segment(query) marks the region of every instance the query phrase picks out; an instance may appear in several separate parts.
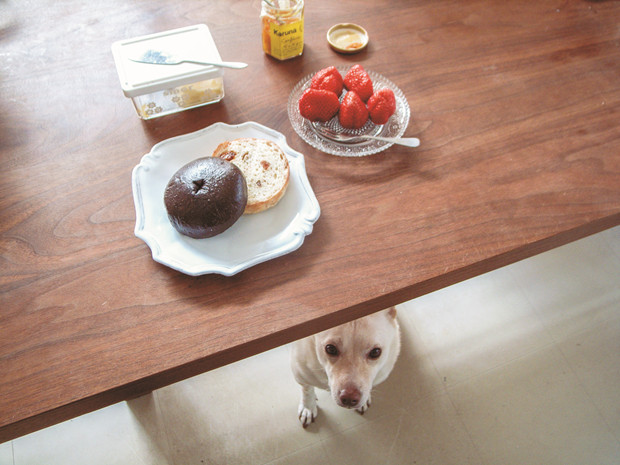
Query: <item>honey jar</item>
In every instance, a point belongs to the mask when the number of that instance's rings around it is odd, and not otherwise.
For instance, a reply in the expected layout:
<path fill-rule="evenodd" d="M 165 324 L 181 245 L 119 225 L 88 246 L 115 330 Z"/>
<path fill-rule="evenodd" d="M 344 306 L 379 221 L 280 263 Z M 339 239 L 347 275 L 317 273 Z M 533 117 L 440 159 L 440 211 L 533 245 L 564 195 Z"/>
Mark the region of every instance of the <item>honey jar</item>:
<path fill-rule="evenodd" d="M 262 37 L 263 50 L 267 54 L 279 60 L 286 60 L 303 54 L 304 38 L 304 0 L 262 0 L 261 5 Z"/>

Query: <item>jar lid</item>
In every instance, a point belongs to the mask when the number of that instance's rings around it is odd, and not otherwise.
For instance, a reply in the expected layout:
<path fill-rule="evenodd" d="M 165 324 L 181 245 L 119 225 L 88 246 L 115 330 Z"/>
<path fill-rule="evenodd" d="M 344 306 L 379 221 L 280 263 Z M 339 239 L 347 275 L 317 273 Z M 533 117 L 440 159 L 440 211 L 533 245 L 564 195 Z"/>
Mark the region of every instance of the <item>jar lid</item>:
<path fill-rule="evenodd" d="M 352 54 L 357 53 L 366 48 L 369 38 L 367 31 L 362 27 L 356 24 L 348 23 L 342 23 L 332 26 L 327 33 L 327 40 L 332 49 L 340 53 L 347 54 Z"/>
<path fill-rule="evenodd" d="M 221 61 L 219 53 L 209 30 L 205 24 L 192 26 L 115 42 L 112 46 L 112 51 L 122 89 L 125 95 L 130 98 L 218 77 L 224 76 L 224 70 L 220 67 L 190 63 L 183 63 L 176 65 L 154 64 L 136 62 L 129 59 L 140 56 L 150 49 L 167 54 L 200 61 Z"/>

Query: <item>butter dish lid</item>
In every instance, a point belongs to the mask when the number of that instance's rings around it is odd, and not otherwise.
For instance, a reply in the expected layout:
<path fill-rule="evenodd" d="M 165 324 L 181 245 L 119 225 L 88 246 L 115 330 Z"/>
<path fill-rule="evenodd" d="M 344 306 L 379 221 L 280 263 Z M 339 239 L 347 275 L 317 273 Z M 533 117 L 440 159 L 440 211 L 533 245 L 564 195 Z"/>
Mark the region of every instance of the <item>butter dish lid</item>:
<path fill-rule="evenodd" d="M 221 61 L 219 53 L 209 30 L 205 24 L 192 26 L 115 42 L 112 46 L 112 51 L 122 89 L 126 97 L 131 98 L 159 91 L 223 76 L 225 72 L 221 67 L 191 63 L 182 63 L 175 65 L 142 63 L 133 61 L 129 58 L 138 57 L 150 50 L 198 61 Z"/>

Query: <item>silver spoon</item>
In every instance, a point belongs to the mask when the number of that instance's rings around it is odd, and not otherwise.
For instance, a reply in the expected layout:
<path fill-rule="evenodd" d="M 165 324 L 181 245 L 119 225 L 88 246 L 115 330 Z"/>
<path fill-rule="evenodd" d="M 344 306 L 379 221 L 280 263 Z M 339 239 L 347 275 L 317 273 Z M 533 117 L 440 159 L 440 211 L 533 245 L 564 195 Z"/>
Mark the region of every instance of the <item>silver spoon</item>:
<path fill-rule="evenodd" d="M 354 143 L 357 141 L 367 139 L 383 141 L 410 147 L 418 147 L 421 141 L 417 138 L 396 138 L 367 135 L 348 135 L 336 132 L 321 125 L 314 123 L 312 125 L 319 135 L 336 142 L 350 143 Z"/>
<path fill-rule="evenodd" d="M 188 59 L 169 54 L 165 52 L 154 50 L 147 50 L 138 56 L 128 57 L 131 61 L 149 64 L 170 65 L 177 65 L 183 63 L 190 63 L 215 66 L 236 69 L 241 69 L 249 66 L 245 63 L 239 62 L 208 62 Z"/>

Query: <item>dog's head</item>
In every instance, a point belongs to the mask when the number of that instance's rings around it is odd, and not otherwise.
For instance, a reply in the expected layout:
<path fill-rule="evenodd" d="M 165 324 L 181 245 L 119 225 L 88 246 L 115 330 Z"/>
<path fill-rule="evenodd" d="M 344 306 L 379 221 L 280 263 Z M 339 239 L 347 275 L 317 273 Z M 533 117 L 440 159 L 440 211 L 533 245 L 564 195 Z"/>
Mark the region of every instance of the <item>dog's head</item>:
<path fill-rule="evenodd" d="M 347 408 L 359 408 L 365 405 L 368 400 L 373 385 L 384 380 L 392 369 L 397 357 L 400 346 L 400 338 L 398 324 L 396 320 L 396 308 L 388 309 L 317 334 L 315 346 L 319 361 L 326 372 L 332 397 L 339 406 Z"/>

